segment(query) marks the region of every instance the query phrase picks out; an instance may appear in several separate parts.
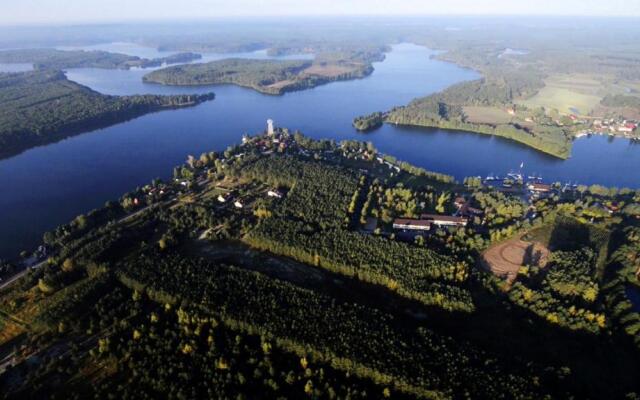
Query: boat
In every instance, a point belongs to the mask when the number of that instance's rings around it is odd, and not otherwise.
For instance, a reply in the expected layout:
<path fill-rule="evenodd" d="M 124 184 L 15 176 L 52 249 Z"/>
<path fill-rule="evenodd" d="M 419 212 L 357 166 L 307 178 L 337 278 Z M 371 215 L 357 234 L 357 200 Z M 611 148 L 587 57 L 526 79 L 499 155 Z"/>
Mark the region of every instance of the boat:
<path fill-rule="evenodd" d="M 519 173 L 511 172 L 510 171 L 507 175 L 507 177 L 511 178 L 517 181 L 522 181 L 523 179 L 523 175 Z"/>

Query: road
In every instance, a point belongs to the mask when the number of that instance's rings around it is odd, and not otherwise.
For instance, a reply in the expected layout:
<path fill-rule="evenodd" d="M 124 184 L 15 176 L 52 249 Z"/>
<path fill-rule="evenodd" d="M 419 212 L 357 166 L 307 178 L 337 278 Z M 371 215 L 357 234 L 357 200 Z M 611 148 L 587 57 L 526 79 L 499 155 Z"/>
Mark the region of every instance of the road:
<path fill-rule="evenodd" d="M 47 260 L 44 260 L 32 265 L 28 265 L 20 272 L 16 274 L 7 280 L 0 283 L 0 290 L 4 289 L 12 284 L 28 273 L 29 269 L 37 269 L 42 267 L 47 264 Z M 162 205 L 165 206 L 173 202 L 177 199 L 179 195 L 176 195 L 164 201 L 164 202 L 152 204 L 144 207 L 130 214 L 124 216 L 115 222 L 117 224 L 129 221 L 142 213 L 147 210 L 153 207 Z M 209 179 L 200 179 L 195 183 L 200 187 L 206 185 L 209 181 Z"/>
<path fill-rule="evenodd" d="M 25 269 L 18 273 L 13 276 L 7 280 L 2 282 L 0 285 L 0 290 L 1 290 L 9 286 L 13 283 L 18 280 L 22 277 L 27 274 L 30 269 L 35 269 L 39 268 L 43 266 L 47 263 L 47 260 L 45 260 L 30 266 L 25 267 Z"/>
<path fill-rule="evenodd" d="M 9 286 L 27 274 L 30 269 L 37 269 L 42 267 L 47 264 L 48 260 L 44 260 L 30 266 L 26 266 L 22 271 L 14 275 L 7 280 L 0 283 L 0 290 L 2 290 Z M 126 222 L 134 218 L 145 211 L 153 207 L 161 204 L 164 205 L 168 204 L 176 200 L 178 196 L 172 197 L 174 198 L 169 199 L 162 203 L 158 203 L 146 206 L 134 212 L 123 217 L 116 221 L 116 224 Z"/>

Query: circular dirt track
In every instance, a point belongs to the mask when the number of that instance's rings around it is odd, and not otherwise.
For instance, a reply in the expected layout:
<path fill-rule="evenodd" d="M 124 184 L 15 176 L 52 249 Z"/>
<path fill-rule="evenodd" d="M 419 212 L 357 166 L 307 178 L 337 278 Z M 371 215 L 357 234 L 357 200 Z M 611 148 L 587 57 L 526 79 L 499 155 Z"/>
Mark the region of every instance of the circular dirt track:
<path fill-rule="evenodd" d="M 550 251 L 538 243 L 525 242 L 518 237 L 508 241 L 500 243 L 488 249 L 483 255 L 483 266 L 499 277 L 505 278 L 510 282 L 514 281 L 521 267 L 525 265 L 535 265 L 544 267 Z"/>

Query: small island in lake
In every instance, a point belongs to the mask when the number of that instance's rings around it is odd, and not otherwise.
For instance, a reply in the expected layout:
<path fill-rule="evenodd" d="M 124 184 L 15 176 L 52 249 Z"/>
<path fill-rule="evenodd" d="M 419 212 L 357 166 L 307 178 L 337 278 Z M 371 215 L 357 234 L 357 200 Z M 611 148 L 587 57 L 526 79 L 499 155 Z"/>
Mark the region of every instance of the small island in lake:
<path fill-rule="evenodd" d="M 379 58 L 348 57 L 341 55 L 324 55 L 312 60 L 263 60 L 234 58 L 199 64 L 180 65 L 154 71 L 144 76 L 145 82 L 182 86 L 228 84 L 233 84 L 253 89 L 265 94 L 279 95 L 292 91 L 308 89 L 324 84 L 336 81 L 356 79 L 366 77 L 373 72 L 372 61 Z"/>
<path fill-rule="evenodd" d="M 62 71 L 33 71 L 21 73 L 0 73 L 0 158 L 8 157 L 32 147 L 53 142 L 66 137 L 115 124 L 158 110 L 192 106 L 214 98 L 214 94 L 161 96 L 157 95 L 114 96 L 101 94 L 67 79 Z"/>

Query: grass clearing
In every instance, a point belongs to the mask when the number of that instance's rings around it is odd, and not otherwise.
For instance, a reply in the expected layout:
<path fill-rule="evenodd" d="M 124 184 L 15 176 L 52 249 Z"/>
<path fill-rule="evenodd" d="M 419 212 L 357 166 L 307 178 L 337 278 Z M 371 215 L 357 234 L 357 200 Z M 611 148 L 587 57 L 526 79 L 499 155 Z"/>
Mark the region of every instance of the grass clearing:
<path fill-rule="evenodd" d="M 539 91 L 536 95 L 529 99 L 520 102 L 531 108 L 543 107 L 546 109 L 557 109 L 560 113 L 586 115 L 590 113 L 600 102 L 603 97 L 605 89 L 604 83 L 588 75 L 582 75 L 576 74 L 564 75 L 553 75 L 545 80 L 545 87 Z"/>
<path fill-rule="evenodd" d="M 331 64 L 320 64 L 314 64 L 303 71 L 303 74 L 310 75 L 315 75 L 325 77 L 337 77 L 349 73 L 353 72 L 358 68 L 354 66 Z"/>
<path fill-rule="evenodd" d="M 487 124 L 495 125 L 502 124 L 507 124 L 512 122 L 513 118 L 506 110 L 496 107 L 470 106 L 465 106 L 463 109 L 468 121 L 472 123 Z"/>

